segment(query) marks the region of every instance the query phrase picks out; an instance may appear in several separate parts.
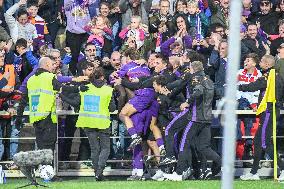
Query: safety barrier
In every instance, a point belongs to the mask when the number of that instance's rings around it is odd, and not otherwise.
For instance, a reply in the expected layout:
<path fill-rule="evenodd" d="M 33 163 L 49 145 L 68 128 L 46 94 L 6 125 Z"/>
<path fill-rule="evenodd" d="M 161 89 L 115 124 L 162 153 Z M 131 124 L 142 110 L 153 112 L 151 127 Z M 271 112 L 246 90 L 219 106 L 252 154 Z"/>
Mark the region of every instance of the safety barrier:
<path fill-rule="evenodd" d="M 86 137 L 61 137 L 57 136 L 56 148 L 55 153 L 55 168 L 58 176 L 93 176 L 94 174 L 92 169 L 80 169 L 58 170 L 58 163 L 73 163 L 88 162 L 92 161 L 58 161 L 58 139 L 74 139 L 88 138 Z M 115 175 L 122 176 L 131 175 L 131 169 L 108 169 L 108 168 L 104 170 L 104 175 L 108 176 L 109 175 Z M 9 177 L 23 177 L 24 175 L 18 170 L 5 170 L 6 176 Z M 273 176 L 273 168 L 263 168 L 258 171 L 260 176 Z M 57 116 L 78 115 L 78 114 L 71 110 L 57 110 Z M 236 115 L 255 115 L 256 113 L 251 110 L 236 110 Z M 236 168 L 235 176 L 239 176 L 250 171 L 250 168 Z M 2 137 L 0 140 L 11 140 L 15 139 L 20 140 L 35 140 L 35 137 L 8 138 Z M 129 159 L 130 160 L 108 160 L 107 163 L 123 163 L 130 162 L 133 160 Z M 225 111 L 213 110 L 212 114 L 225 114 Z M 13 163 L 13 161 L 0 161 L 0 164 Z M 9 115 L 9 113 L 5 111 L 0 111 L 0 115 Z M 236 160 L 236 162 L 250 162 L 250 160 Z M 30 112 L 26 111 L 22 115 L 28 116 Z M 248 136 L 243 136 L 243 138 L 252 138 L 254 137 Z M 280 114 L 284 114 L 284 110 L 280 110 Z M 118 137 L 112 136 L 109 138 L 122 138 L 118 136 Z M 284 138 L 284 136 L 277 136 L 277 138 Z M 215 137 L 213 138 L 220 139 L 224 137 Z M 117 114 L 117 111 L 110 113 L 113 114 Z M 267 161 L 273 161 L 271 160 L 263 160 L 260 162 Z M 124 138 L 129 138 L 131 137 L 124 136 Z"/>

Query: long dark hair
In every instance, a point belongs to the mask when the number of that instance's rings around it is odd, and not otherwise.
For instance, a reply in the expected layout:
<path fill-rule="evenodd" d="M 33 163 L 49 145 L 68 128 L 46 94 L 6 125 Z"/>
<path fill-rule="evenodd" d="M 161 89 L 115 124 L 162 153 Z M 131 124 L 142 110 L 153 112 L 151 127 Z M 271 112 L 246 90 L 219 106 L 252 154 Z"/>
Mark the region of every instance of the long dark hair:
<path fill-rule="evenodd" d="M 177 8 L 179 2 L 182 2 L 183 5 L 187 5 L 187 0 L 178 0 L 176 1 L 174 6 L 175 10 L 174 9 L 175 13 L 173 14 L 178 14 L 181 13 L 176 11 L 178 11 Z"/>
<path fill-rule="evenodd" d="M 185 14 L 181 14 L 179 13 L 174 17 L 173 22 L 175 26 L 175 34 L 178 30 L 177 23 L 177 19 L 180 17 L 184 19 L 186 27 L 186 30 L 189 34 L 190 29 L 190 25 L 187 19 L 187 16 Z"/>

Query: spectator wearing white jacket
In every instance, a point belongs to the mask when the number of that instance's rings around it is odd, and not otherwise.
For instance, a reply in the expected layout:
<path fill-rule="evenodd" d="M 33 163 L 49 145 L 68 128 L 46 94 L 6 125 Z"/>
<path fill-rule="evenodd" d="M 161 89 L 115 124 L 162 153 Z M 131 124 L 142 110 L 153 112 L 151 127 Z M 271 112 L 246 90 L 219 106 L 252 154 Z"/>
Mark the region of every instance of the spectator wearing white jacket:
<path fill-rule="evenodd" d="M 28 22 L 28 15 L 27 11 L 23 8 L 20 6 L 24 6 L 26 4 L 27 0 L 20 0 L 19 2 L 15 4 L 6 11 L 4 15 L 5 17 L 6 22 L 9 28 L 11 37 L 12 38 L 14 43 L 18 40 L 18 39 L 23 38 L 28 41 L 31 40 L 32 40 L 37 37 L 37 34 L 36 29 L 34 25 Z M 18 11 L 17 15 L 17 19 L 16 20 L 13 16 L 16 11 Z"/>
<path fill-rule="evenodd" d="M 262 76 L 261 72 L 255 67 L 260 63 L 258 55 L 254 53 L 249 53 L 246 57 L 245 61 L 244 62 L 244 69 L 240 69 L 238 73 L 238 84 L 241 85 L 250 83 L 254 82 L 259 78 Z M 238 104 L 238 109 L 244 110 L 245 109 L 252 109 L 256 110 L 258 101 L 258 96 L 259 98 L 260 93 L 259 91 L 251 92 L 246 92 L 238 91 L 237 93 L 237 97 L 239 105 Z M 244 125 L 244 135 L 247 136 L 251 136 L 251 130 L 255 121 L 255 118 L 249 117 L 246 115 L 242 116 L 238 116 L 237 126 L 237 137 L 238 141 L 242 141 L 242 137 L 243 135 L 241 131 L 241 121 L 243 121 Z M 250 138 L 246 138 L 245 141 L 245 145 L 244 147 L 245 149 L 243 157 L 239 157 L 245 160 L 251 160 L 253 157 L 253 140 Z"/>
<path fill-rule="evenodd" d="M 238 73 L 238 83 L 239 85 L 246 84 L 256 81 L 258 78 L 262 76 L 261 72 L 256 68 L 257 63 L 258 65 L 259 60 L 258 55 L 254 53 L 249 53 L 251 54 L 248 54 L 244 62 L 244 69 L 240 69 Z M 237 99 L 243 98 L 247 99 L 250 105 L 255 104 L 259 103 L 258 102 L 259 91 L 251 92 L 246 92 L 238 91 L 237 94 Z"/>

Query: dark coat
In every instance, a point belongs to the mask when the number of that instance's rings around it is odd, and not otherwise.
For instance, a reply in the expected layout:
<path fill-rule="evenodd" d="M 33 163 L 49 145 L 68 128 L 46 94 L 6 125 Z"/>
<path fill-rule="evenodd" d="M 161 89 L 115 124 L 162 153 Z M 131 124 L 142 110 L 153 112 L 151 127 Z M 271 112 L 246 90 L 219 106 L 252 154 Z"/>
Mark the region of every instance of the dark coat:
<path fill-rule="evenodd" d="M 187 101 L 191 106 L 189 115 L 190 115 L 192 121 L 197 122 L 207 123 L 211 123 L 212 119 L 212 105 L 214 94 L 214 86 L 213 81 L 209 79 L 209 76 L 205 75 L 204 71 L 199 71 L 201 72 L 194 73 L 191 80 L 190 85 L 190 95 Z"/>

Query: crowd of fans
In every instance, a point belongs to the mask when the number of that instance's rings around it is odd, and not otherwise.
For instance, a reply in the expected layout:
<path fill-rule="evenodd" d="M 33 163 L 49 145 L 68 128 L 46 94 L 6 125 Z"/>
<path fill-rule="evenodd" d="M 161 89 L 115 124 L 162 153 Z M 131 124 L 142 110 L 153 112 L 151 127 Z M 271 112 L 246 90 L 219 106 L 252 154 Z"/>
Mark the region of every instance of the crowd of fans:
<path fill-rule="evenodd" d="M 184 139 L 183 133 L 188 132 L 188 121 L 194 119 L 185 117 L 193 112 L 190 99 L 190 95 L 199 90 L 194 87 L 203 82 L 193 79 L 192 75 L 202 73 L 200 77 L 213 81 L 214 97 L 212 101 L 201 100 L 195 107 L 197 111 L 197 119 L 211 125 L 211 130 L 214 135 L 222 136 L 222 129 L 219 119 L 214 119 L 210 113 L 198 111 L 207 106 L 214 109 L 224 96 L 226 85 L 226 72 L 228 63 L 228 36 L 230 0 L 100 0 L 33 0 L 0 0 L 0 109 L 10 113 L 0 118 L 0 138 L 11 137 L 11 140 L 0 140 L 0 160 L 10 160 L 18 150 L 18 138 L 26 119 L 23 115 L 27 99 L 23 98 L 27 92 L 27 81 L 37 71 L 40 58 L 47 56 L 53 58 L 55 62 L 53 71 L 57 76 L 58 81 L 65 84 L 83 86 L 89 83 L 88 78 L 98 68 L 103 70 L 105 83 L 113 87 L 115 91 L 114 96 L 118 115 L 112 115 L 111 134 L 119 138 L 111 140 L 111 158 L 125 158 L 129 141 L 124 138 L 128 133 L 131 137 L 130 148 L 134 150 L 132 179 L 141 179 L 143 175 L 142 151 L 141 140 L 145 141 L 149 149 L 146 154 L 154 154 L 158 163 L 161 155 L 167 155 L 161 162 L 165 165 L 177 162 L 177 176 L 192 170 L 191 162 L 186 165 L 181 147 Z M 240 69 L 237 76 L 240 88 L 237 94 L 238 110 L 256 110 L 265 89 L 248 85 L 259 80 L 265 83 L 270 69 L 274 67 L 281 80 L 284 75 L 284 0 L 243 0 L 242 24 L 240 28 L 241 54 Z M 258 118 L 245 115 L 238 117 L 237 130 L 238 149 L 236 159 L 252 160 L 254 155 L 253 148 L 254 142 L 253 137 L 242 138 L 242 136 L 253 136 L 258 126 Z M 205 149 L 196 150 L 202 154 L 197 155 L 192 151 L 185 151 L 199 157 L 202 163 L 199 177 L 203 179 L 212 174 L 217 174 L 220 170 L 220 140 L 214 140 L 214 153 L 210 146 L 211 135 L 209 131 L 206 136 L 210 143 L 203 144 Z M 77 115 L 67 115 L 59 120 L 59 136 L 73 137 L 76 130 Z M 59 160 L 66 161 L 70 160 L 72 139 L 59 139 Z M 78 106 L 72 106 L 73 94 L 58 95 L 57 108 L 78 111 Z M 90 148 L 88 139 L 82 137 L 77 160 L 90 160 Z M 65 48 L 57 50 L 60 30 L 65 30 Z M 141 120 L 142 114 L 145 128 L 133 129 Z M 205 162 L 208 158 L 214 161 L 211 171 Z M 282 109 L 282 98 L 280 94 L 277 108 Z M 268 153 L 264 153 L 262 159 L 273 159 Z M 60 168 L 67 169 L 70 164 L 61 164 Z M 272 140 L 267 138 L 267 146 L 272 146 Z M 80 136 L 85 137 L 84 131 L 80 128 Z M 14 164 L 7 167 L 13 170 Z M 252 166 L 249 162 L 245 166 Z M 211 158 L 207 157 L 210 152 Z"/>

